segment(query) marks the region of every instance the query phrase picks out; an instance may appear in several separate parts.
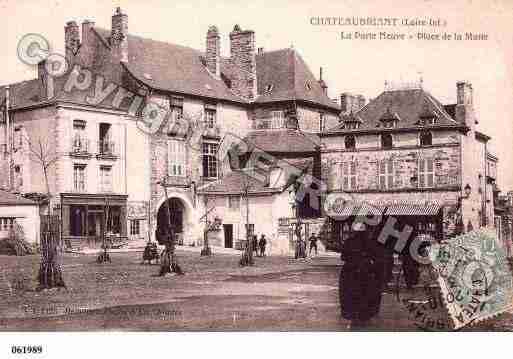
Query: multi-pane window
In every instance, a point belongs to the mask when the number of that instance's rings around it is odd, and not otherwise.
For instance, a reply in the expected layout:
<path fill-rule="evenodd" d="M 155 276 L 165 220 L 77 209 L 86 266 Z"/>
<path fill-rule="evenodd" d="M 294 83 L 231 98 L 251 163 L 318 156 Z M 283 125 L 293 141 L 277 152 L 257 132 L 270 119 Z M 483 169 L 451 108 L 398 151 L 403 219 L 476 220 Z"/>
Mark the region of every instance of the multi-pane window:
<path fill-rule="evenodd" d="M 393 147 L 393 139 L 391 134 L 387 133 L 386 134 L 382 134 L 381 139 L 381 147 L 387 149 L 389 149 Z"/>
<path fill-rule="evenodd" d="M 202 155 L 203 169 L 203 177 L 212 178 L 216 178 L 218 173 L 217 162 L 217 157 L 218 143 L 203 143 L 203 151 Z"/>
<path fill-rule="evenodd" d="M 138 219 L 133 219 L 131 220 L 130 221 L 130 235 L 139 235 L 140 233 L 140 220 Z"/>
<path fill-rule="evenodd" d="M 186 157 L 186 153 L 185 142 L 180 140 L 170 140 L 168 143 L 168 172 L 169 176 L 185 176 Z"/>
<path fill-rule="evenodd" d="M 433 187 L 434 185 L 434 162 L 432 158 L 427 158 L 425 159 L 419 159 L 419 179 L 418 183 L 420 188 Z"/>
<path fill-rule="evenodd" d="M 205 123 L 208 128 L 213 128 L 216 124 L 216 111 L 214 108 L 210 107 L 209 108 L 205 108 Z"/>
<path fill-rule="evenodd" d="M 319 113 L 319 131 L 321 132 L 325 130 L 325 118 L 324 113 L 320 112 L 322 113 Z"/>
<path fill-rule="evenodd" d="M 85 125 L 86 125 L 85 121 L 79 120 L 73 120 L 73 149 L 77 151 L 82 150 L 84 150 L 86 139 Z"/>
<path fill-rule="evenodd" d="M 349 162 L 342 162 L 340 165 L 340 176 L 342 179 L 342 189 L 345 191 L 351 190 L 355 190 L 357 185 L 356 174 L 356 162 L 353 161 Z"/>
<path fill-rule="evenodd" d="M 392 189 L 393 187 L 393 161 L 391 160 L 383 160 L 379 162 L 379 188 L 383 190 L 386 189 Z"/>
<path fill-rule="evenodd" d="M 73 187 L 75 191 L 84 192 L 86 188 L 86 165 L 84 164 L 74 164 L 73 171 Z"/>
<path fill-rule="evenodd" d="M 112 192 L 112 167 L 110 166 L 100 166 L 100 192 Z"/>
<path fill-rule="evenodd" d="M 275 129 L 280 129 L 285 127 L 285 116 L 284 111 L 271 111 L 270 116 L 271 114 L 270 128 Z"/>
<path fill-rule="evenodd" d="M 229 196 L 228 199 L 228 205 L 229 209 L 236 210 L 238 210 L 240 207 L 240 196 Z"/>
<path fill-rule="evenodd" d="M 178 122 L 183 116 L 183 98 L 173 97 L 170 100 L 170 117 L 168 123 L 168 132 L 172 132 L 176 131 Z"/>
<path fill-rule="evenodd" d="M 15 223 L 15 219 L 13 218 L 3 217 L 2 219 L 0 216 L 0 231 L 8 231 L 13 228 L 13 227 Z"/>

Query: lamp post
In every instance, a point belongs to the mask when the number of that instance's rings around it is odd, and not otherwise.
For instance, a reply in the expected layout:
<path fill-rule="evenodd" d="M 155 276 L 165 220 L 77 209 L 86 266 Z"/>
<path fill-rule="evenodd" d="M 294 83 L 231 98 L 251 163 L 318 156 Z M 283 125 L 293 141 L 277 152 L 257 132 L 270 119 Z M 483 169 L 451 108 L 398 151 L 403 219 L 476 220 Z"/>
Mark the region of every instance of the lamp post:
<path fill-rule="evenodd" d="M 459 234 L 464 233 L 465 229 L 464 223 L 463 220 L 463 215 L 462 200 L 464 199 L 468 199 L 470 196 L 472 189 L 468 182 L 464 188 L 464 194 L 459 196 L 457 199 L 458 203 L 458 209 L 460 216 L 459 221 L 456 225 L 456 233 Z"/>
<path fill-rule="evenodd" d="M 110 262 L 110 257 L 107 248 L 107 234 L 109 215 L 109 208 L 107 196 L 105 196 L 104 199 L 104 222 L 102 234 L 102 241 L 103 253 L 100 254 L 97 259 L 97 262 L 100 263 Z"/>
<path fill-rule="evenodd" d="M 208 238 L 208 234 L 210 230 L 210 224 L 208 220 L 208 214 L 211 210 L 208 210 L 208 198 L 206 194 L 204 197 L 205 213 L 204 217 L 205 221 L 205 227 L 203 236 L 204 241 L 203 242 L 204 246 L 200 254 L 202 256 L 209 256 L 212 254 L 209 245 Z"/>

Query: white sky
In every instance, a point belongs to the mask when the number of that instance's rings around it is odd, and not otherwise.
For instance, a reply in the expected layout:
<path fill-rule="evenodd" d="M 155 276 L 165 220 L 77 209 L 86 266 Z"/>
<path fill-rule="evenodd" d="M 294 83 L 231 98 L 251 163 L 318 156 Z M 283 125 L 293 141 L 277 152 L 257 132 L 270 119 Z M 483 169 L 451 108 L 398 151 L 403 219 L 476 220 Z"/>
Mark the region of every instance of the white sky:
<path fill-rule="evenodd" d="M 444 103 L 455 103 L 456 81 L 469 80 L 474 86 L 474 101 L 480 121 L 479 129 L 492 137 L 491 150 L 499 156 L 499 185 L 504 192 L 513 188 L 513 171 L 510 166 L 513 156 L 513 24 L 513 0 L 451 0 L 451 5 L 442 0 L 424 1 L 403 0 L 377 1 L 366 0 L 310 1 L 259 0 L 245 1 L 154 0 L 136 1 L 46 1 L 0 0 L 0 44 L 4 45 L 0 52 L 1 84 L 33 78 L 36 70 L 21 63 L 16 57 L 17 42 L 25 34 L 31 32 L 40 33 L 49 40 L 55 51 L 62 53 L 65 21 L 76 20 L 79 24 L 85 19 L 94 20 L 98 26 L 109 28 L 115 6 L 121 6 L 128 15 L 129 32 L 137 35 L 203 49 L 208 25 L 216 24 L 222 35 L 222 52 L 227 55 L 229 51 L 228 34 L 237 22 L 244 29 L 255 30 L 257 46 L 268 50 L 294 46 L 317 76 L 320 65 L 324 68 L 324 77 L 328 84 L 330 97 L 338 97 L 340 92 L 349 91 L 363 94 L 367 98 L 374 98 L 383 91 L 385 81 L 413 81 L 418 79 L 421 71 L 425 88 Z M 339 40 L 339 31 L 392 31 L 416 34 L 420 28 L 368 28 L 311 26 L 309 20 L 311 16 L 375 16 L 439 18 L 448 22 L 446 28 L 424 28 L 424 32 L 463 32 L 488 33 L 489 41 L 422 41 L 418 40 L 388 41 Z"/>

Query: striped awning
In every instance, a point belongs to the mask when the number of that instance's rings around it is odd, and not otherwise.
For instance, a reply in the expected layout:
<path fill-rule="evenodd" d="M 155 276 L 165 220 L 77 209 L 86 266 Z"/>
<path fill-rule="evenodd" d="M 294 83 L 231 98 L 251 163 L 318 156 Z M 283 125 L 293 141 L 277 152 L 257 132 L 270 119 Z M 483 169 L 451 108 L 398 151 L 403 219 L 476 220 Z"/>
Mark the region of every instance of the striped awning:
<path fill-rule="evenodd" d="M 384 210 L 384 206 L 376 205 L 365 202 L 357 202 L 347 201 L 341 204 L 333 206 L 331 210 L 331 215 L 336 215 L 345 217 L 358 216 L 369 216 L 382 215 Z"/>
<path fill-rule="evenodd" d="M 389 204 L 384 215 L 393 216 L 432 216 L 437 215 L 442 206 L 438 203 L 428 203 L 424 204 L 410 203 L 402 203 L 398 204 Z"/>

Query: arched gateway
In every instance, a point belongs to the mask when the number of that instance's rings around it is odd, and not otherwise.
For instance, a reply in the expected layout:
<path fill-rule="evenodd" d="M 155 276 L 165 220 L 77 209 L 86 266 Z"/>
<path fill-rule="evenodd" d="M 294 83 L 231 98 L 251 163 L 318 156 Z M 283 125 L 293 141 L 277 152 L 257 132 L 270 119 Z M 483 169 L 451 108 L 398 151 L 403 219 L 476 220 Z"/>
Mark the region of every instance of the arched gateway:
<path fill-rule="evenodd" d="M 194 225 L 193 218 L 193 209 L 188 199 L 181 196 L 170 196 L 167 202 L 169 206 L 169 213 L 168 211 L 165 198 L 163 199 L 159 205 L 156 218 L 156 224 L 158 229 L 162 226 L 167 227 L 169 223 L 168 214 L 170 214 L 171 224 L 172 227 L 177 236 L 177 244 L 190 244 L 188 243 L 192 238 L 193 229 L 192 226 Z"/>

